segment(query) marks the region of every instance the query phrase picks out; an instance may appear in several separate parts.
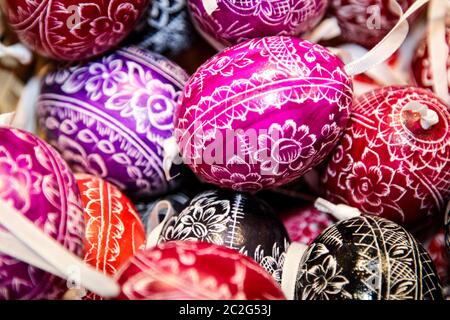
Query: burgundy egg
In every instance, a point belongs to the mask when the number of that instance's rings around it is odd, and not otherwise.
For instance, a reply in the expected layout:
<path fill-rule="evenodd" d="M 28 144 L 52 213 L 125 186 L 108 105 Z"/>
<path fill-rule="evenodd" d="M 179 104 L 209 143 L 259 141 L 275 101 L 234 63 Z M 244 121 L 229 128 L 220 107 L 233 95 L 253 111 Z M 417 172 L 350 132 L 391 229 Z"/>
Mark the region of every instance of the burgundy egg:
<path fill-rule="evenodd" d="M 173 136 L 174 127 L 173 120 L 175 109 L 178 105 L 178 100 L 187 78 L 186 73 L 179 67 L 162 56 L 134 47 L 126 47 L 106 56 L 90 62 L 67 68 L 61 68 L 48 74 L 44 79 L 38 107 L 38 118 L 49 142 L 57 148 L 75 172 L 92 174 L 113 183 L 132 198 L 137 199 L 164 193 L 177 184 L 175 180 L 167 181 L 163 168 L 164 142 Z M 179 166 L 175 166 L 171 173 L 174 177 L 178 172 Z"/>
<path fill-rule="evenodd" d="M 382 40 L 397 23 L 399 19 L 399 15 L 390 8 L 390 0 L 330 0 L 330 11 L 337 19 L 344 39 L 349 42 L 353 42 L 364 46 L 370 48 L 374 46 Z M 415 0 L 397 0 L 404 13 Z"/>
<path fill-rule="evenodd" d="M 319 23 L 325 13 L 328 4 L 328 0 L 285 0 L 269 1 L 247 0 L 237 0 L 232 1 L 228 0 L 187 0 L 189 9 L 194 23 L 201 34 L 209 41 L 213 43 L 217 42 L 224 46 L 233 45 L 249 39 L 268 36 L 283 35 L 296 36 L 310 30 Z"/>
<path fill-rule="evenodd" d="M 238 191 L 253 191 L 280 186 L 296 179 L 323 161 L 337 143 L 349 119 L 352 96 L 352 82 L 344 70 L 341 60 L 324 47 L 297 38 L 277 36 L 251 40 L 224 50 L 203 64 L 190 79 L 184 91 L 181 104 L 176 117 L 176 137 L 184 160 L 199 177 L 208 182 Z"/>
<path fill-rule="evenodd" d="M 297 242 L 309 245 L 327 228 L 337 221 L 336 219 L 329 214 L 323 212 L 318 210 L 312 205 L 307 205 L 290 210 L 281 214 L 280 216 L 292 242 Z"/>
<path fill-rule="evenodd" d="M 352 118 L 342 140 L 330 159 L 322 179 L 328 200 L 337 203 L 344 203 L 357 208 L 363 213 L 380 216 L 398 223 L 414 233 L 420 230 L 434 231 L 431 227 L 441 222 L 446 203 L 450 197 L 450 114 L 445 104 L 428 90 L 412 87 L 387 87 L 367 93 L 354 102 Z"/>
<path fill-rule="evenodd" d="M 81 60 L 102 54 L 119 44 L 132 30 L 149 4 L 149 0 L 135 0 L 131 1 L 121 0 L 98 0 L 94 1 L 68 0 L 53 1 L 49 0 L 34 1 L 26 0 L 7 0 L 1 2 L 5 15 L 10 26 L 17 34 L 21 41 L 40 54 L 44 56 L 60 60 Z"/>
<path fill-rule="evenodd" d="M 412 74 L 415 82 L 418 86 L 429 89 L 433 90 L 433 78 L 429 54 L 427 40 L 425 37 L 420 43 L 418 47 L 415 52 L 415 55 L 411 64 L 412 68 Z M 447 20 L 446 27 L 446 42 L 448 47 L 450 48 L 450 15 Z M 447 59 L 447 73 L 448 87 L 450 92 L 450 54 Z"/>
<path fill-rule="evenodd" d="M 74 177 L 66 164 L 56 151 L 46 143 L 38 138 L 24 131 L 8 128 L 0 128 L 0 201 L 7 202 L 49 236 L 53 238 L 75 255 L 83 257 L 84 222 L 80 194 Z M 35 267 L 6 255 L 0 253 L 0 300 L 9 299 L 13 300 L 50 299 L 60 298 L 67 290 L 66 281 Z M 0 225 L 0 232 L 6 232 Z"/>
<path fill-rule="evenodd" d="M 444 230 L 441 230 L 433 236 L 424 246 L 431 258 L 435 266 L 440 279 L 443 285 L 450 285 L 450 256 L 447 251 L 445 240 L 445 234 Z"/>
<path fill-rule="evenodd" d="M 211 244 L 196 242 L 170 242 L 147 250 L 138 252 L 119 272 L 117 279 L 123 290 L 118 298 L 122 300 L 232 300 L 284 300 L 285 298 L 279 286 L 268 273 L 252 260 L 231 249 Z"/>

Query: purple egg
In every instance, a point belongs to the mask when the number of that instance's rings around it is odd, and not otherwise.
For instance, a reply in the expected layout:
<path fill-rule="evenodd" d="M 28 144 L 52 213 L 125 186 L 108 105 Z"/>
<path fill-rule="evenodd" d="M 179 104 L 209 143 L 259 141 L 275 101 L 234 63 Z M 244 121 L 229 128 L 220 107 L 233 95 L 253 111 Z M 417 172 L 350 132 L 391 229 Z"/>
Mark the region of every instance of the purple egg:
<path fill-rule="evenodd" d="M 80 194 L 74 177 L 67 165 L 57 152 L 45 142 L 34 136 L 21 130 L 6 128 L 0 128 L 0 201 L 5 201 L 30 220 L 47 234 L 56 240 L 74 254 L 82 258 L 83 252 L 84 222 Z M 0 254 L 0 300 L 9 299 L 53 299 L 60 298 L 67 290 L 66 281 L 39 269 L 4 254 Z M 1 226 L 0 232 L 7 232 Z"/>
<path fill-rule="evenodd" d="M 325 14 L 328 4 L 328 0 L 268 0 L 264 1 L 258 0 L 188 0 L 188 6 L 194 23 L 196 27 L 203 36 L 215 46 L 214 42 L 218 42 L 223 45 L 228 46 L 250 39 L 267 36 L 282 35 L 286 35 L 290 36 L 299 35 L 308 31 L 318 24 Z"/>
<path fill-rule="evenodd" d="M 49 142 L 56 147 L 75 172 L 89 173 L 107 180 L 117 186 L 131 197 L 135 199 L 158 195 L 168 191 L 175 183 L 166 180 L 163 168 L 163 145 L 165 140 L 173 136 L 173 115 L 180 95 L 188 76 L 181 68 L 163 57 L 134 47 L 126 47 L 99 59 L 70 68 L 60 69 L 51 73 L 45 77 L 38 108 L 38 118 Z"/>
<path fill-rule="evenodd" d="M 296 38 L 275 36 L 259 39 L 254 39 L 227 49 L 216 55 L 199 68 L 189 81 L 184 91 L 180 108 L 176 118 L 176 136 L 184 161 L 198 175 L 208 182 L 239 191 L 257 191 L 261 189 L 275 187 L 291 182 L 322 162 L 337 143 L 349 119 L 352 96 L 352 81 L 343 69 L 344 65 L 333 53 L 321 46 Z"/>

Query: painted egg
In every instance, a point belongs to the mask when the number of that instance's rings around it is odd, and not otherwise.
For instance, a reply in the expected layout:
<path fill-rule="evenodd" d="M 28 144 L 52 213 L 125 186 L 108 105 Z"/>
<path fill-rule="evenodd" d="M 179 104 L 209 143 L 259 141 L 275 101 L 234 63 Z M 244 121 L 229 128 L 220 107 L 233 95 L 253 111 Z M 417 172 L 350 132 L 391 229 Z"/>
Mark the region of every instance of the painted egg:
<path fill-rule="evenodd" d="M 332 53 L 321 46 L 296 38 L 278 36 L 251 40 L 224 50 L 205 63 L 190 79 L 184 91 L 180 108 L 176 118 L 176 136 L 184 161 L 199 177 L 208 182 L 238 191 L 258 191 L 264 188 L 273 188 L 293 181 L 321 162 L 332 151 L 348 121 L 352 99 L 352 82 L 343 69 L 343 63 Z"/>
<path fill-rule="evenodd" d="M 290 210 L 280 215 L 282 221 L 290 237 L 291 241 L 302 243 L 308 245 L 312 243 L 324 230 L 336 222 L 335 218 L 328 214 L 320 211 L 315 208 L 314 205 L 308 205 Z"/>
<path fill-rule="evenodd" d="M 445 240 L 448 252 L 449 257 L 450 255 L 450 200 L 446 210 L 445 221 L 445 233 L 446 235 Z"/>
<path fill-rule="evenodd" d="M 86 228 L 86 235 L 84 241 L 85 254 L 84 261 L 93 266 L 98 270 L 109 275 L 114 275 L 121 266 L 130 258 L 134 255 L 136 251 L 142 248 L 145 243 L 146 235 L 143 225 L 131 201 L 125 196 L 113 185 L 99 178 L 90 175 L 82 174 L 77 174 L 76 178 L 81 194 L 84 210 L 84 217 Z M 97 295 L 90 293 L 87 296 L 88 299 L 100 299 Z"/>
<path fill-rule="evenodd" d="M 183 70 L 163 57 L 134 47 L 127 47 L 102 58 L 88 63 L 55 71 L 45 77 L 38 107 L 38 118 L 47 138 L 60 152 L 75 172 L 88 173 L 105 179 L 114 184 L 134 199 L 157 195 L 168 191 L 175 182 L 167 183 L 163 168 L 163 149 L 164 141 L 173 136 L 173 117 L 177 102 L 187 78 Z M 174 177 L 177 172 L 171 172 Z"/>
<path fill-rule="evenodd" d="M 189 242 L 170 242 L 138 253 L 118 272 L 117 279 L 123 290 L 118 299 L 127 300 L 260 300 L 284 300 L 285 298 L 279 286 L 268 273 L 251 259 L 240 254 L 234 250 L 220 246 L 205 243 Z"/>
<path fill-rule="evenodd" d="M 241 253 L 252 258 L 266 269 L 277 281 L 281 283 L 281 275 L 286 252 L 290 242 L 288 235 L 283 225 L 269 206 L 263 202 L 252 196 L 227 190 L 209 190 L 198 195 L 192 199 L 187 207 L 179 213 L 174 213 L 165 223 L 159 238 L 159 243 L 178 240 L 207 242 L 237 250 Z"/>
<path fill-rule="evenodd" d="M 317 24 L 318 24 L 324 15 L 328 4 L 328 0 L 280 0 L 276 1 L 236 0 L 238 1 L 226 0 L 221 1 L 215 0 L 187 0 L 192 19 L 198 30 L 202 35 L 216 47 L 215 42 L 223 46 L 233 45 L 246 40 L 268 36 L 283 35 L 296 36 L 310 30 Z"/>
<path fill-rule="evenodd" d="M 441 283 L 445 285 L 448 284 L 450 285 L 450 277 L 449 279 L 450 271 L 450 257 L 448 254 L 445 242 L 445 234 L 444 230 L 440 230 L 435 236 L 433 236 L 429 242 L 425 244 L 425 248 L 429 254 L 437 270 Z"/>
<path fill-rule="evenodd" d="M 423 39 L 416 50 L 415 55 L 412 61 L 412 74 L 415 82 L 418 86 L 432 90 L 433 88 L 433 75 L 432 75 L 430 59 L 428 50 L 427 39 Z M 450 49 L 450 15 L 447 19 L 446 28 L 446 37 L 447 45 Z M 447 76 L 449 90 L 450 92 L 450 54 L 447 59 Z"/>
<path fill-rule="evenodd" d="M 339 145 L 334 152 L 322 177 L 328 200 L 337 203 L 344 203 L 357 208 L 364 213 L 380 216 L 400 224 L 412 232 L 427 230 L 433 231 L 433 226 L 441 219 L 444 207 L 450 196 L 450 114 L 447 110 L 447 106 L 443 103 L 428 90 L 412 87 L 386 87 L 368 93 L 358 98 L 354 103 L 352 118 Z"/>
<path fill-rule="evenodd" d="M 342 37 L 347 41 L 359 44 L 369 48 L 373 47 L 381 41 L 397 23 L 399 19 L 399 15 L 394 11 L 390 5 L 390 0 L 330 0 L 330 13 L 336 17 L 342 33 Z M 397 0 L 397 2 L 402 8 L 404 13 L 415 0 Z"/>
<path fill-rule="evenodd" d="M 84 224 L 80 194 L 74 177 L 66 164 L 55 150 L 42 140 L 24 131 L 8 128 L 0 128 L 0 200 L 7 202 L 49 236 L 53 238 L 74 254 L 81 257 L 83 253 Z M 59 299 L 67 290 L 67 281 L 4 254 L 0 254 L 0 300 L 9 300 Z M 6 232 L 1 226 L 0 232 Z"/>
<path fill-rule="evenodd" d="M 171 56 L 175 56 L 190 48 L 196 35 L 189 16 L 186 0 L 153 0 L 151 6 L 148 8 L 143 20 L 132 34 L 133 42 L 151 51 Z"/>
<path fill-rule="evenodd" d="M 103 54 L 120 43 L 132 30 L 148 6 L 150 0 L 135 0 L 131 2 L 123 0 L 99 0 L 95 1 L 63 0 L 56 1 L 44 0 L 39 1 L 19 0 L 7 0 L 2 2 L 5 15 L 11 27 L 17 34 L 21 41 L 40 54 L 44 56 L 60 60 L 80 60 Z"/>
<path fill-rule="evenodd" d="M 308 248 L 302 259 L 296 285 L 296 294 L 298 299 L 305 300 L 339 300 L 343 299 L 364 300 L 442 300 L 441 285 L 430 257 L 426 251 L 407 231 L 398 225 L 386 219 L 373 216 L 365 216 L 342 221 L 325 230 Z"/>

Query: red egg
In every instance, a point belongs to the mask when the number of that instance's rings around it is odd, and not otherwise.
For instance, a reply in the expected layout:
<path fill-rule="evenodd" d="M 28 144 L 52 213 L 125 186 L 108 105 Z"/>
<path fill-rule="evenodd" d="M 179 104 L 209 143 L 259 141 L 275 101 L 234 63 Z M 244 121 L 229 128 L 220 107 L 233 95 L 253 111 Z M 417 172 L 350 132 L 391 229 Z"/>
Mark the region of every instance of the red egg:
<path fill-rule="evenodd" d="M 355 101 L 352 118 L 343 138 L 330 159 L 322 178 L 328 200 L 337 203 L 345 203 L 357 208 L 363 213 L 380 216 L 398 223 L 414 232 L 421 230 L 433 231 L 431 227 L 442 221 L 442 213 L 450 194 L 450 115 L 446 105 L 428 90 L 412 87 L 386 87 L 365 94 Z"/>
<path fill-rule="evenodd" d="M 207 243 L 189 242 L 169 242 L 147 250 L 138 252 L 119 272 L 116 277 L 123 290 L 118 299 L 127 300 L 178 300 L 279 300 L 286 299 L 279 286 L 265 270 L 249 258 L 240 254 L 235 250 Z"/>
<path fill-rule="evenodd" d="M 0 2 L 10 26 L 17 34 L 20 40 L 41 55 L 60 60 L 77 60 L 89 58 L 99 55 L 118 45 L 132 30 L 149 4 L 149 0 L 135 0 L 131 1 L 121 0 L 98 0 L 94 1 L 68 0 L 53 1 L 49 0 L 34 1 L 26 0 L 8 0 Z"/>
<path fill-rule="evenodd" d="M 432 90 L 433 88 L 433 77 L 432 73 L 428 47 L 427 39 L 423 39 L 416 50 L 411 66 L 412 66 L 412 72 L 415 82 L 418 86 Z M 446 24 L 446 39 L 447 45 L 450 49 L 450 14 Z M 447 79 L 449 91 L 450 91 L 450 54 L 447 58 L 447 62 L 446 66 L 447 70 Z"/>
<path fill-rule="evenodd" d="M 134 206 L 130 200 L 119 191 L 116 187 L 102 179 L 90 175 L 82 174 L 77 174 L 76 177 L 81 194 L 84 210 L 84 215 L 86 227 L 86 234 L 84 242 L 85 250 L 85 255 L 84 260 L 98 270 L 109 275 L 114 275 L 121 266 L 140 249 L 143 247 L 146 237 L 144 227 Z M 88 294 L 87 299 L 96 299 L 100 297 L 92 294 Z"/>
<path fill-rule="evenodd" d="M 425 243 L 425 248 L 428 252 L 435 266 L 441 281 L 444 286 L 450 284 L 449 280 L 450 272 L 450 257 L 448 254 L 445 242 L 445 234 L 444 230 L 440 230 L 426 245 Z"/>
<path fill-rule="evenodd" d="M 282 214 L 281 219 L 290 237 L 291 241 L 298 242 L 308 245 L 312 243 L 325 229 L 335 223 L 337 219 L 326 213 L 320 211 L 315 208 L 314 205 L 309 205 L 297 208 L 296 208 Z"/>
<path fill-rule="evenodd" d="M 390 7 L 390 0 L 330 0 L 330 11 L 337 19 L 344 39 L 350 42 L 354 42 L 367 47 L 372 47 L 382 40 L 395 25 L 399 19 L 399 15 Z M 404 13 L 415 0 L 397 0 Z"/>

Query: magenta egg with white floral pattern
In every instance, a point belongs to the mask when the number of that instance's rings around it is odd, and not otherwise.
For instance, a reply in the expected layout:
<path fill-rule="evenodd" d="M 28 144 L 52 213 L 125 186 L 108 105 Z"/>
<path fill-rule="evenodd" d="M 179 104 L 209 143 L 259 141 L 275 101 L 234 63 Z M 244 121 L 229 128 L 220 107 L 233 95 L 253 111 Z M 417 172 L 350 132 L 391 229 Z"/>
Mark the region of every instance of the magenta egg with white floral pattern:
<path fill-rule="evenodd" d="M 66 68 L 61 68 L 52 72 L 45 77 L 38 107 L 38 118 L 49 142 L 57 148 L 75 172 L 91 174 L 107 180 L 117 186 L 134 199 L 161 194 L 173 187 L 176 181 L 167 181 L 163 168 L 164 142 L 173 136 L 173 118 L 181 91 L 187 80 L 187 75 L 180 67 L 163 57 L 135 47 L 126 47 L 96 60 Z M 175 176 L 178 170 L 175 166 L 170 174 Z"/>
<path fill-rule="evenodd" d="M 335 150 L 327 165 L 322 178 L 328 200 L 338 203 L 345 203 L 357 208 L 363 213 L 384 217 L 401 225 L 410 231 L 416 233 L 420 231 L 433 232 L 432 227 L 442 223 L 444 209 L 450 197 L 450 114 L 445 104 L 430 91 L 413 87 L 386 87 L 366 93 L 355 101 L 351 120 L 339 145 Z"/>
<path fill-rule="evenodd" d="M 344 70 L 342 61 L 324 47 L 297 38 L 276 36 L 259 39 L 254 39 L 224 50 L 203 64 L 190 79 L 184 91 L 180 107 L 176 117 L 176 137 L 184 160 L 199 177 L 208 182 L 238 191 L 258 191 L 264 188 L 272 188 L 291 182 L 322 162 L 335 146 L 349 119 L 352 99 L 352 82 Z"/>
<path fill-rule="evenodd" d="M 328 0 L 267 0 L 263 1 L 253 0 L 188 0 L 188 5 L 193 21 L 200 33 L 204 35 L 205 39 L 212 43 L 216 42 L 226 46 L 235 44 L 250 39 L 268 36 L 282 35 L 297 36 L 310 30 L 320 22 L 324 15 L 328 5 Z"/>
<path fill-rule="evenodd" d="M 68 166 L 56 151 L 45 142 L 31 134 L 20 130 L 8 128 L 0 128 L 0 200 L 9 204 L 17 210 L 18 214 L 22 214 L 49 236 L 53 238 L 71 252 L 82 258 L 83 255 L 84 221 L 80 194 L 74 177 Z M 35 299 L 54 299 L 61 298 L 67 290 L 66 280 L 62 279 L 5 254 L 0 253 L 0 300 Z M 5 229 L 0 226 L 0 233 L 8 233 Z"/>

